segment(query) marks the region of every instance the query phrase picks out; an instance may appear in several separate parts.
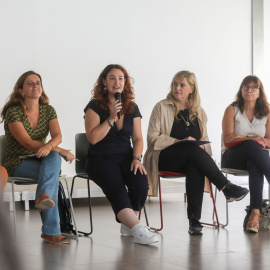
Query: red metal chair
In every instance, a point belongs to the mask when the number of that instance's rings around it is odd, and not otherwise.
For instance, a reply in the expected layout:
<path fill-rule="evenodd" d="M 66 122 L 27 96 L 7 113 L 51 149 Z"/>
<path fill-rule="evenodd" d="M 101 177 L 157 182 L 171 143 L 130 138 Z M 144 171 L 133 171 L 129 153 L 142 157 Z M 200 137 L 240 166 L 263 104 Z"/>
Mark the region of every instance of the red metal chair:
<path fill-rule="evenodd" d="M 179 173 L 164 171 L 159 171 L 158 177 L 159 193 L 160 212 L 161 223 L 161 227 L 158 229 L 159 228 L 150 227 L 150 229 L 157 231 L 161 231 L 163 228 L 163 219 L 162 204 L 161 187 L 161 183 L 160 179 L 161 177 L 168 178 L 168 177 L 173 178 L 185 177 L 187 176 L 183 173 Z M 216 207 L 214 198 L 213 194 L 212 185 L 210 181 L 208 180 L 209 182 L 210 192 L 213 203 L 214 212 L 214 214 L 215 212 L 216 222 L 212 223 L 214 224 L 201 222 L 202 224 L 211 226 L 218 227 L 220 226 L 219 223 Z"/>

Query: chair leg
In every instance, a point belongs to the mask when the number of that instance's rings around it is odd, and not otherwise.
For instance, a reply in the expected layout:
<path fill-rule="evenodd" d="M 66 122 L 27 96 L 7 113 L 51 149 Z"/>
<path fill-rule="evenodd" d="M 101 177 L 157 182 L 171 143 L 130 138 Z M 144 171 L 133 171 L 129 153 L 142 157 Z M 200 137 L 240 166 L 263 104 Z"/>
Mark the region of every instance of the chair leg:
<path fill-rule="evenodd" d="M 89 209 L 90 225 L 90 231 L 89 233 L 81 232 L 79 232 L 84 234 L 84 236 L 88 236 L 92 234 L 93 232 L 92 214 L 91 202 L 90 187 L 90 180 L 88 177 L 87 181 L 88 187 L 88 199 Z"/>
<path fill-rule="evenodd" d="M 224 224 L 220 224 L 222 228 L 226 227 L 228 225 L 229 221 L 228 207 L 228 203 L 226 199 L 226 223 Z M 226 172 L 226 177 L 228 180 L 228 175 Z"/>
<path fill-rule="evenodd" d="M 219 223 L 220 227 L 224 228 L 228 225 L 229 221 L 228 207 L 228 203 L 226 199 L 226 222 L 225 224 Z M 217 198 L 217 188 L 215 188 L 215 202 Z M 213 216 L 212 216 L 214 224 L 216 222 L 214 218 L 214 209 L 213 211 Z M 226 179 L 227 177 L 227 172 L 226 174 Z"/>
<path fill-rule="evenodd" d="M 145 220 L 146 220 L 147 227 L 149 227 L 149 223 L 147 214 L 146 210 L 145 205 L 143 207 L 145 216 Z M 139 213 L 139 219 L 138 217 L 139 221 L 141 217 L 141 210 Z"/>
<path fill-rule="evenodd" d="M 145 218 L 147 226 L 149 227 L 149 223 L 147 214 L 146 209 L 144 204 L 143 210 L 144 209 Z"/>
<path fill-rule="evenodd" d="M 71 194 L 70 194 L 67 181 L 65 177 L 61 178 L 65 181 L 68 195 L 69 199 L 70 206 L 72 218 L 74 225 L 76 237 L 77 238 L 79 237 L 77 229 L 75 217 L 74 212 L 72 201 Z"/>
<path fill-rule="evenodd" d="M 213 204 L 213 216 L 215 213 L 216 221 L 215 221 L 213 217 L 213 224 L 209 223 L 200 222 L 203 223 L 201 224 L 212 226 L 218 227 L 220 226 L 218 218 L 218 216 L 216 208 L 215 199 L 213 194 L 212 185 L 210 181 L 208 180 L 209 182 L 210 192 Z"/>
<path fill-rule="evenodd" d="M 25 206 L 25 211 L 29 211 L 29 201 L 27 198 L 24 202 Z"/>
<path fill-rule="evenodd" d="M 93 232 L 92 214 L 91 204 L 90 187 L 90 180 L 91 179 L 87 178 L 88 194 L 88 201 L 89 209 L 90 225 L 90 231 L 89 233 L 81 231 L 78 231 L 78 233 L 84 235 L 84 236 L 88 236 L 92 234 Z M 72 196 L 73 190 L 75 179 L 76 178 L 80 176 L 74 176 L 72 182 L 71 192 L 71 196 Z"/>
<path fill-rule="evenodd" d="M 14 181 L 12 181 L 12 194 L 13 210 L 13 216 L 14 228 L 15 240 L 16 238 L 16 213 L 15 202 L 15 198 L 14 191 L 15 193 L 14 185 Z"/>
<path fill-rule="evenodd" d="M 215 213 L 213 208 L 212 219 L 215 224 L 216 222 L 215 217 Z M 216 203 L 217 193 L 217 189 L 215 186 L 215 192 L 214 197 Z"/>
<path fill-rule="evenodd" d="M 72 182 L 70 194 L 71 196 L 72 197 L 74 185 L 74 183 L 76 176 L 74 176 Z"/>
<path fill-rule="evenodd" d="M 158 175 L 158 179 L 159 191 L 159 195 L 160 211 L 161 227 L 159 229 L 152 227 L 149 228 L 155 231 L 161 231 L 163 228 L 163 219 L 162 204 L 161 190 L 160 175 Z"/>

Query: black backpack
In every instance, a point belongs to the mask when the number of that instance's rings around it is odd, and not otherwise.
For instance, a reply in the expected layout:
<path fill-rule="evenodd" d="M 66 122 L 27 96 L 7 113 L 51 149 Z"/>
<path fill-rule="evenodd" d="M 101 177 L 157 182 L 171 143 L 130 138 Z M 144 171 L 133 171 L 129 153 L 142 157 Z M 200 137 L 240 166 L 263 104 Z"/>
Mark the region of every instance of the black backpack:
<path fill-rule="evenodd" d="M 60 221 L 60 225 L 61 233 L 66 233 L 70 234 L 70 232 L 76 235 L 75 230 L 73 230 L 72 219 L 70 209 L 70 205 L 69 201 L 66 197 L 64 189 L 62 184 L 59 180 L 58 202 L 58 206 Z"/>

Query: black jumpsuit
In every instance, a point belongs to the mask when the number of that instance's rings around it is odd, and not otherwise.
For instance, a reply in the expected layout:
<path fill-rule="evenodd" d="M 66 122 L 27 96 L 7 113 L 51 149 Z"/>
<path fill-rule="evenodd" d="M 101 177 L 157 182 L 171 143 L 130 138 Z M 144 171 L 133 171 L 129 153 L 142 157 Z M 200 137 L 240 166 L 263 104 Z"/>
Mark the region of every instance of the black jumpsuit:
<path fill-rule="evenodd" d="M 131 169 L 131 165 L 133 158 L 133 150 L 131 144 L 131 137 L 133 129 L 133 118 L 142 117 L 137 105 L 135 105 L 135 110 L 133 114 L 124 114 L 123 127 L 119 132 L 115 124 L 110 130 L 106 136 L 100 141 L 94 145 L 89 144 L 88 156 L 86 164 L 86 170 L 90 178 L 101 188 L 111 204 L 115 215 L 125 208 L 130 208 L 136 211 L 141 211 L 147 197 L 148 189 L 148 180 L 146 175 L 142 175 L 138 169 L 136 176 Z M 85 114 L 88 109 L 91 109 L 99 115 L 101 124 L 108 119 L 109 113 L 100 108 L 95 102 L 94 100 L 91 100 L 84 110 Z"/>

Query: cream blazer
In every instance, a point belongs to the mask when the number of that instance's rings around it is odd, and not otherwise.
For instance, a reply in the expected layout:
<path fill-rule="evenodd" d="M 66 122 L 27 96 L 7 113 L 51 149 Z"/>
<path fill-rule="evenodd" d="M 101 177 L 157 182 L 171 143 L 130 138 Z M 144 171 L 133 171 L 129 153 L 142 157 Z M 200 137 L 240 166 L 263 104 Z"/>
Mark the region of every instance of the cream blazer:
<path fill-rule="evenodd" d="M 148 180 L 149 184 L 149 189 L 148 196 L 158 196 L 158 164 L 160 151 L 166 148 L 171 145 L 175 142 L 176 138 L 169 137 L 170 135 L 174 120 L 174 113 L 173 104 L 170 100 L 166 99 L 157 103 L 153 109 L 149 122 L 147 137 L 147 150 L 144 156 L 143 163 L 147 171 Z M 205 111 L 200 107 L 198 111 L 198 117 L 197 117 L 201 134 L 200 140 L 208 141 L 207 129 L 206 125 L 207 121 L 207 117 Z M 211 147 L 210 144 L 206 144 L 205 149 L 209 155 L 212 155 Z"/>

